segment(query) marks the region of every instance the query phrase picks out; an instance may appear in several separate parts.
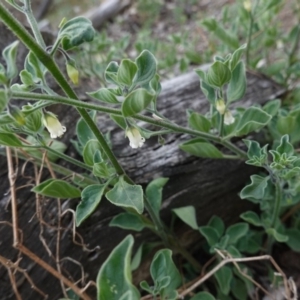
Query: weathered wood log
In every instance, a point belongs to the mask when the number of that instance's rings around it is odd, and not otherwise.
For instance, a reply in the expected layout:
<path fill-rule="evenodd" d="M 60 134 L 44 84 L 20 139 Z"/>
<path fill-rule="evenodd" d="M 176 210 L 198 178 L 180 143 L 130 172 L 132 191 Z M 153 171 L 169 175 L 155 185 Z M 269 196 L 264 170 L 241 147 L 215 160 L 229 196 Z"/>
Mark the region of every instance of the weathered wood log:
<path fill-rule="evenodd" d="M 99 30 L 105 22 L 106 22 L 114 17 L 120 13 L 125 9 L 129 7 L 132 2 L 131 0 L 110 0 L 104 2 L 99 6 L 95 8 L 93 8 L 86 12 L 83 16 L 90 19 L 92 21 L 93 25 L 94 28 Z"/>
<path fill-rule="evenodd" d="M 105 115 L 99 114 L 98 119 L 99 128 L 105 132 L 111 131 L 113 150 L 128 173 L 136 182 L 145 185 L 151 180 L 160 176 L 169 177 L 170 179 L 164 190 L 164 198 L 161 215 L 167 224 L 171 219 L 171 208 L 192 205 L 196 208 L 199 225 L 204 225 L 213 214 L 219 215 L 228 224 L 237 220 L 240 213 L 252 206 L 248 202 L 240 200 L 237 194 L 255 170 L 240 161 L 201 159 L 190 156 L 179 149 L 178 144 L 187 139 L 188 135 L 176 134 L 168 135 L 164 146 L 159 145 L 155 138 L 148 139 L 142 149 L 135 150 L 130 148 L 123 132 Z M 70 212 L 62 216 L 60 254 L 63 274 L 75 282 L 79 280 L 81 275 L 80 267 L 70 260 L 61 260 L 67 257 L 79 261 L 84 268 L 89 280 L 94 280 L 101 265 L 111 251 L 129 232 L 108 226 L 111 219 L 121 210 L 103 199 L 97 210 L 78 230 L 89 248 L 100 247 L 100 250 L 89 252 L 73 243 L 71 231 L 73 222 Z M 19 227 L 22 231 L 23 243 L 40 258 L 55 268 L 56 231 L 58 210 L 55 199 L 45 199 L 40 202 L 44 220 L 53 227 L 43 226 L 43 233 L 36 217 L 36 197 L 30 190 L 34 182 L 32 164 L 29 163 L 24 172 L 18 171 L 15 187 L 28 186 L 17 190 Z M 183 125 L 187 123 L 185 110 L 190 108 L 204 114 L 208 108 L 207 101 L 200 90 L 198 77 L 192 72 L 162 83 L 163 89 L 158 101 L 160 112 L 177 123 Z M 0 255 L 14 262 L 18 260 L 18 251 L 12 247 L 11 208 L 9 204 L 10 197 L 6 157 L 0 157 L 0 190 L 2 194 L 0 200 Z M 248 87 L 246 95 L 239 105 L 261 104 L 282 94 L 283 89 L 270 80 L 261 75 L 248 73 Z M 49 295 L 49 299 L 58 299 L 62 295 L 59 281 L 27 257 L 21 253 L 22 260 L 18 263 L 20 267 L 26 270 L 35 285 L 45 293 Z M 68 145 L 67 153 L 75 156 L 75 150 L 69 142 L 70 138 L 74 138 L 75 126 L 78 115 L 74 109 L 59 105 L 54 110 L 68 130 L 63 139 Z M 22 274 L 16 273 L 16 285 L 23 299 L 43 299 L 24 278 Z M 15 299 L 7 269 L 0 265 L 0 299 Z M 185 246 L 195 245 L 200 239 L 199 235 L 190 234 L 180 223 L 175 229 Z M 150 232 L 146 231 L 141 234 L 135 234 L 136 244 L 143 240 L 153 240 L 157 239 Z M 63 201 L 62 210 L 75 209 L 78 201 Z M 49 255 L 42 242 L 47 244 L 53 255 Z M 19 160 L 19 171 L 24 164 Z M 59 161 L 60 165 L 69 166 L 65 162 Z M 83 90 L 78 90 L 79 95 L 83 95 Z M 242 147 L 242 143 L 237 140 L 237 145 Z M 89 91 L 97 88 L 90 87 Z M 90 293 L 95 293 L 91 288 Z"/>

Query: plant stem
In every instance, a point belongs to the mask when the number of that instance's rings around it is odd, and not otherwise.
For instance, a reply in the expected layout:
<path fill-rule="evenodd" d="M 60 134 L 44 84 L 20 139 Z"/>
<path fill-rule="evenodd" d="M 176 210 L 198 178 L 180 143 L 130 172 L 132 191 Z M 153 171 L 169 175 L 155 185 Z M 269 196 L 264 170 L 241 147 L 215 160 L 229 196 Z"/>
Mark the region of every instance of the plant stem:
<path fill-rule="evenodd" d="M 73 158 L 61 152 L 55 150 L 50 147 L 45 145 L 41 145 L 40 148 L 42 148 L 54 154 L 60 158 L 73 164 L 74 165 L 75 165 L 86 170 L 91 171 L 93 170 L 93 168 L 80 161 Z"/>
<path fill-rule="evenodd" d="M 278 178 L 276 178 L 275 187 L 275 203 L 272 217 L 271 222 L 270 228 L 276 229 L 276 223 L 279 217 L 280 209 L 282 198 L 282 187 Z M 270 253 L 271 253 L 272 247 L 272 245 L 274 241 L 274 237 L 269 235 L 268 237 L 267 244 L 267 252 Z"/>
<path fill-rule="evenodd" d="M 281 202 L 282 200 L 282 188 L 280 183 L 278 179 L 277 180 L 275 184 L 275 204 L 273 212 L 271 224 L 271 228 L 274 228 L 276 224 L 276 222 L 279 216 Z"/>
<path fill-rule="evenodd" d="M 38 27 L 38 25 L 34 16 L 33 13 L 31 6 L 31 0 L 25 0 L 24 5 L 24 14 L 26 15 L 28 23 L 29 23 L 32 30 L 35 38 L 38 43 L 41 47 L 45 49 L 46 47 L 46 45 Z"/>
<path fill-rule="evenodd" d="M 249 66 L 250 56 L 250 51 L 252 39 L 252 32 L 254 20 L 252 11 L 250 11 L 249 14 L 250 20 L 248 33 L 247 40 L 246 58 L 246 66 Z"/>
<path fill-rule="evenodd" d="M 173 132 L 190 134 L 190 135 L 203 138 L 220 144 L 227 148 L 236 154 L 242 159 L 247 159 L 247 155 L 246 152 L 240 149 L 230 142 L 225 139 L 208 133 L 197 131 L 192 129 L 177 125 L 168 121 L 168 122 L 161 120 L 156 120 L 150 117 L 139 114 L 133 116 L 133 118 L 143 121 L 147 123 L 168 129 L 173 131 Z M 95 110 L 115 115 L 122 116 L 121 110 L 104 106 L 93 104 L 88 103 L 80 101 L 73 99 L 51 95 L 37 94 L 38 93 L 19 92 L 11 91 L 11 97 L 17 99 L 21 99 L 37 101 L 44 100 L 67 105 L 71 105 L 77 107 Z M 44 107 L 48 105 L 43 103 L 38 107 Z"/>

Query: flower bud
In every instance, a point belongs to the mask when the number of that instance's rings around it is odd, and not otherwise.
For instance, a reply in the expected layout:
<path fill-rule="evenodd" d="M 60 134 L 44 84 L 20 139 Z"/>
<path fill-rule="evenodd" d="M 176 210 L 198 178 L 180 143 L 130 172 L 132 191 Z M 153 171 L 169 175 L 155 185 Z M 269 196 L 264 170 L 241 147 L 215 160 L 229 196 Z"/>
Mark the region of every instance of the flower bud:
<path fill-rule="evenodd" d="M 249 12 L 251 12 L 251 8 L 252 4 L 251 6 L 251 0 L 247 0 L 243 2 L 243 5 L 246 11 L 247 10 Z"/>
<path fill-rule="evenodd" d="M 136 148 L 142 147 L 145 141 L 145 138 L 141 136 L 140 132 L 136 127 L 130 126 L 132 127 L 127 127 L 125 134 L 129 138 L 130 146 L 135 149 Z"/>
<path fill-rule="evenodd" d="M 73 84 L 78 85 L 79 81 L 79 73 L 77 69 L 76 69 L 74 65 L 68 62 L 66 65 L 66 68 L 68 76 L 72 82 Z"/>
<path fill-rule="evenodd" d="M 66 130 L 66 127 L 62 126 L 58 119 L 57 118 L 53 113 L 49 112 L 44 112 L 43 121 L 44 126 L 46 127 L 50 134 L 51 138 L 54 138 L 61 137 Z"/>
<path fill-rule="evenodd" d="M 225 113 L 226 108 L 225 101 L 222 99 L 218 99 L 216 102 L 216 108 L 218 112 L 222 115 Z"/>

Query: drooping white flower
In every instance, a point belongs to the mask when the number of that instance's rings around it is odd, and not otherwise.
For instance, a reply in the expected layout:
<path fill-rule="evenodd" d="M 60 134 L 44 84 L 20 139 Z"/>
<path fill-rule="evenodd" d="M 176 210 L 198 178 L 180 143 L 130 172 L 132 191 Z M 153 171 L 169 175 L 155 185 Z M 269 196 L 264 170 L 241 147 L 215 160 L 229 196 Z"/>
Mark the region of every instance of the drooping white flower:
<path fill-rule="evenodd" d="M 50 134 L 51 138 L 55 138 L 60 137 L 62 136 L 65 131 L 66 133 L 66 127 L 62 126 L 58 119 L 57 118 L 53 113 L 49 112 L 44 112 L 43 121 L 44 126 L 46 127 Z"/>
<path fill-rule="evenodd" d="M 224 123 L 225 125 L 229 125 L 234 123 L 235 119 L 232 115 L 230 110 L 226 110 L 225 114 L 224 115 Z"/>
<path fill-rule="evenodd" d="M 142 137 L 138 129 L 134 127 L 130 126 L 132 127 L 127 127 L 126 131 L 125 133 L 127 137 L 128 137 L 130 142 L 130 146 L 135 149 L 136 148 L 142 147 L 145 141 L 145 138 Z"/>
<path fill-rule="evenodd" d="M 251 12 L 252 7 L 251 2 L 251 0 L 247 0 L 243 2 L 243 5 L 246 11 L 247 10 L 249 12 Z"/>

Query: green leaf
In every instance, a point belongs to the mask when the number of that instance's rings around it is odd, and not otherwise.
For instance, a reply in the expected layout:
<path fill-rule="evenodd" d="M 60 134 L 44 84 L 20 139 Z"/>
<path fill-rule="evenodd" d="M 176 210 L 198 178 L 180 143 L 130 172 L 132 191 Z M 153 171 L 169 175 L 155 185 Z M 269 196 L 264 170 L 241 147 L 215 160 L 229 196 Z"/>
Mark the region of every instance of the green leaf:
<path fill-rule="evenodd" d="M 120 177 L 118 182 L 115 184 L 114 188 L 107 193 L 106 194 L 107 199 L 115 205 L 119 206 L 124 207 L 134 208 L 137 212 L 141 214 L 142 213 L 144 209 L 143 190 L 141 186 L 139 185 L 131 185 L 126 182 L 125 182 L 123 177 Z"/>
<path fill-rule="evenodd" d="M 95 31 L 90 20 L 86 18 L 82 17 L 76 17 L 72 19 L 63 24 L 60 29 L 58 35 L 58 39 L 62 40 L 61 41 L 61 44 L 64 50 L 68 50 L 72 48 L 80 45 L 85 42 L 90 42 L 94 39 Z"/>
<path fill-rule="evenodd" d="M 214 296 L 207 292 L 200 292 L 198 293 L 191 298 L 190 300 L 216 300 Z"/>
<path fill-rule="evenodd" d="M 196 130 L 204 132 L 209 132 L 211 128 L 211 124 L 209 120 L 199 113 L 194 112 L 190 114 L 188 122 L 190 127 Z"/>
<path fill-rule="evenodd" d="M 143 254 L 143 249 L 145 245 L 143 242 L 142 243 L 137 250 L 132 259 L 131 264 L 131 271 L 133 271 L 137 269 L 139 267 L 142 260 Z"/>
<path fill-rule="evenodd" d="M 287 135 L 283 135 L 281 139 L 280 144 L 276 149 L 277 152 L 281 154 L 285 154 L 284 153 L 288 156 L 290 156 L 294 154 L 294 149 L 293 145 L 289 142 L 289 136 Z"/>
<path fill-rule="evenodd" d="M 117 73 L 117 80 L 119 84 L 129 87 L 132 85 L 133 81 L 134 78 L 137 72 L 137 66 L 135 63 L 128 59 L 124 59 L 122 60 Z"/>
<path fill-rule="evenodd" d="M 151 263 L 150 272 L 154 282 L 158 282 L 162 280 L 162 279 L 166 277 L 171 277 L 168 286 L 160 290 L 160 294 L 162 299 L 170 299 L 171 294 L 176 288 L 180 286 L 181 282 L 181 276 L 174 263 L 172 259 L 172 251 L 168 249 L 164 249 L 157 251 Z"/>
<path fill-rule="evenodd" d="M 24 63 L 25 69 L 30 75 L 31 73 L 32 79 L 33 79 L 35 83 L 37 83 L 44 80 L 44 75 L 46 71 L 46 69 L 39 60 L 33 52 L 29 52 L 25 60 L 25 65 Z"/>
<path fill-rule="evenodd" d="M 119 227 L 123 229 L 138 231 L 140 231 L 144 229 L 147 225 L 139 215 L 128 212 L 123 212 L 125 213 L 121 213 L 114 217 L 109 224 L 109 226 L 115 226 Z"/>
<path fill-rule="evenodd" d="M 216 272 L 215 273 L 214 275 L 223 294 L 228 295 L 230 291 L 230 287 L 231 283 L 233 277 L 231 269 L 227 266 L 224 266 Z"/>
<path fill-rule="evenodd" d="M 218 234 L 219 239 L 223 234 L 225 230 L 225 226 L 224 223 L 220 217 L 216 216 L 212 216 L 207 225 L 215 229 Z"/>
<path fill-rule="evenodd" d="M 105 162 L 101 162 L 97 163 L 94 163 L 93 168 L 93 174 L 98 177 L 107 179 L 108 178 L 109 178 L 115 174 L 115 169 L 113 167 L 109 167 L 107 163 Z"/>
<path fill-rule="evenodd" d="M 258 130 L 262 128 L 268 124 L 272 117 L 272 116 L 268 114 L 259 108 L 255 107 L 250 107 L 244 112 L 235 128 L 234 133 L 237 136 L 247 135 L 250 132 Z"/>
<path fill-rule="evenodd" d="M 230 62 L 230 70 L 233 71 L 237 65 L 240 59 L 242 54 L 247 47 L 247 44 L 245 44 L 243 45 L 236 50 L 234 52 L 231 57 Z"/>
<path fill-rule="evenodd" d="M 2 53 L 2 55 L 6 63 L 6 78 L 8 79 L 12 79 L 16 77 L 18 73 L 17 65 L 16 64 L 17 54 L 17 50 L 19 43 L 19 41 L 15 41 L 4 49 Z"/>
<path fill-rule="evenodd" d="M 88 141 L 92 139 L 96 139 L 95 135 L 93 133 L 90 128 L 82 118 L 80 118 L 77 123 L 76 128 L 77 137 L 81 145 L 84 146 Z M 93 112 L 92 118 L 94 121 L 95 115 Z"/>
<path fill-rule="evenodd" d="M 81 202 L 77 205 L 75 217 L 76 221 L 76 227 L 80 226 L 82 222 L 88 218 L 95 210 L 99 204 L 101 200 L 107 184 L 93 184 L 95 185 L 86 186 L 88 187 L 84 188 L 81 194 L 81 198 L 82 198 Z"/>
<path fill-rule="evenodd" d="M 49 179 L 34 187 L 31 191 L 35 192 L 35 193 L 50 197 L 57 198 L 78 198 L 82 195 L 80 190 L 69 183 L 63 180 L 57 179 Z"/>
<path fill-rule="evenodd" d="M 111 114 L 110 117 L 116 124 L 124 130 L 126 130 L 127 126 L 126 122 L 124 117 L 119 116 Z"/>
<path fill-rule="evenodd" d="M 0 133 L 0 145 L 14 147 L 22 147 L 23 145 L 19 138 L 15 135 L 10 133 Z"/>
<path fill-rule="evenodd" d="M 8 95 L 6 90 L 2 89 L 0 89 L 0 113 L 5 109 L 8 103 L 9 99 Z"/>
<path fill-rule="evenodd" d="M 299 230 L 295 228 L 289 228 L 285 230 L 285 235 L 288 236 L 288 240 L 286 243 L 293 251 L 300 252 L 300 230 Z"/>
<path fill-rule="evenodd" d="M 27 114 L 27 110 L 33 108 L 33 106 L 29 105 L 27 105 L 22 107 L 22 111 L 23 111 L 26 117 L 26 120 L 25 127 L 29 130 L 35 133 L 39 132 L 43 125 L 42 122 L 42 115 L 41 110 L 35 110 L 29 114 Z"/>
<path fill-rule="evenodd" d="M 200 86 L 202 91 L 208 100 L 212 105 L 214 105 L 216 100 L 216 96 L 215 89 L 207 83 L 206 76 L 206 75 L 204 71 L 200 69 L 196 69 L 195 71 L 200 78 Z"/>
<path fill-rule="evenodd" d="M 101 146 L 97 139 L 90 139 L 92 140 L 88 140 L 84 147 L 83 152 L 83 157 L 84 161 L 87 165 L 92 166 L 94 165 L 94 156 L 97 150 L 101 151 Z"/>
<path fill-rule="evenodd" d="M 227 89 L 227 95 L 228 103 L 230 103 L 241 99 L 244 95 L 246 91 L 246 87 L 247 85 L 246 80 L 246 76 L 244 64 L 241 60 L 232 72 L 232 76 Z"/>
<path fill-rule="evenodd" d="M 92 97 L 100 101 L 107 103 L 120 103 L 117 99 L 115 95 L 111 92 L 111 89 L 105 88 L 100 88 L 100 89 L 94 92 L 88 93 L 87 94 Z"/>
<path fill-rule="evenodd" d="M 295 128 L 297 124 L 297 120 L 295 116 L 289 115 L 287 116 L 278 116 L 277 121 L 277 129 L 279 133 L 283 135 L 286 134 L 290 134 Z"/>
<path fill-rule="evenodd" d="M 289 239 L 287 235 L 283 234 L 282 234 L 278 232 L 274 229 L 272 228 L 270 228 L 266 230 L 266 233 L 274 237 L 276 241 L 281 242 L 287 242 L 288 240 Z"/>
<path fill-rule="evenodd" d="M 269 101 L 263 106 L 263 110 L 267 113 L 273 117 L 277 114 L 279 109 L 281 105 L 281 101 L 279 99 L 275 99 L 270 101 Z"/>
<path fill-rule="evenodd" d="M 200 233 L 204 236 L 208 243 L 210 247 L 213 247 L 218 243 L 219 239 L 219 235 L 216 229 L 210 226 L 200 226 L 199 229 Z"/>
<path fill-rule="evenodd" d="M 244 187 L 240 194 L 241 199 L 252 198 L 256 199 L 258 200 L 263 199 L 265 191 L 266 188 L 268 183 L 269 177 L 264 177 L 257 175 L 253 175 L 249 178 L 251 178 L 251 184 L 248 185 Z"/>
<path fill-rule="evenodd" d="M 198 226 L 196 216 L 196 212 L 194 207 L 192 206 L 187 206 L 185 207 L 184 207 L 173 209 L 172 210 L 180 219 L 192 228 L 196 230 L 198 230 Z"/>
<path fill-rule="evenodd" d="M 21 71 L 19 75 L 22 82 L 25 86 L 31 86 L 35 85 L 34 79 L 31 73 L 30 73 L 26 70 L 25 69 Z"/>
<path fill-rule="evenodd" d="M 262 226 L 262 223 L 259 216 L 254 212 L 252 211 L 249 211 L 242 213 L 240 216 L 242 219 L 255 226 L 259 226 L 258 227 Z"/>
<path fill-rule="evenodd" d="M 212 144 L 207 142 L 205 142 L 201 139 L 196 138 L 179 145 L 179 148 L 184 151 L 188 153 L 199 157 L 210 158 L 222 158 L 223 154 Z"/>
<path fill-rule="evenodd" d="M 245 140 L 244 138 L 244 142 L 248 148 L 247 154 L 249 159 L 258 158 L 260 157 L 261 153 L 261 148 L 259 143 L 255 141 L 249 140 Z"/>
<path fill-rule="evenodd" d="M 138 291 L 131 281 L 130 259 L 134 240 L 132 235 L 128 235 L 120 244 L 116 246 L 104 263 L 102 265 L 97 277 L 97 299 L 100 300 L 120 300 L 124 294 L 129 293 L 130 297 L 126 296 L 128 300 L 139 300 L 140 296 Z"/>
<path fill-rule="evenodd" d="M 211 18 L 208 18 L 203 21 L 200 23 L 204 26 L 210 31 L 214 33 L 222 42 L 228 46 L 233 49 L 237 49 L 239 46 L 239 41 L 237 37 L 238 36 L 234 34 L 229 30 L 225 30 L 222 25 L 218 23 L 215 19 Z"/>
<path fill-rule="evenodd" d="M 117 74 L 119 66 L 117 62 L 113 61 L 109 63 L 105 71 L 105 80 L 110 83 L 114 84 L 118 84 L 117 79 Z"/>
<path fill-rule="evenodd" d="M 150 82 L 150 86 L 155 93 L 157 97 L 160 93 L 162 88 L 159 79 L 160 81 L 160 77 L 157 73 L 152 79 Z"/>
<path fill-rule="evenodd" d="M 167 178 L 160 177 L 153 180 L 147 185 L 145 192 L 149 202 L 152 207 L 152 208 L 156 214 L 157 215 L 159 215 L 162 199 L 162 191 L 164 186 L 165 186 L 169 179 Z"/>
<path fill-rule="evenodd" d="M 154 56 L 150 51 L 146 50 L 145 50 L 137 57 L 136 61 L 136 64 L 138 68 L 138 71 L 135 78 L 134 83 L 137 84 L 142 85 L 146 83 L 150 82 L 155 75 L 157 70 L 157 64 L 156 60 Z"/>
<path fill-rule="evenodd" d="M 233 278 L 233 282 L 231 286 L 231 290 L 236 299 L 241 300 L 247 300 L 248 298 L 248 291 L 246 286 L 244 282 L 241 280 L 235 277 Z"/>
<path fill-rule="evenodd" d="M 218 88 L 220 88 L 224 85 L 230 81 L 231 77 L 231 72 L 227 66 L 223 63 L 219 61 L 215 61 L 212 66 L 208 69 L 207 76 L 206 76 L 208 84 Z"/>
<path fill-rule="evenodd" d="M 241 223 L 236 223 L 232 225 L 227 228 L 226 233 L 229 237 L 229 239 L 228 243 L 231 244 L 236 244 L 239 239 L 245 235 L 246 235 L 249 230 L 249 225 L 246 223 L 239 222 Z"/>
<path fill-rule="evenodd" d="M 127 95 L 122 105 L 122 113 L 124 117 L 129 117 L 134 115 L 142 111 L 150 104 L 154 97 L 152 94 L 148 93 L 146 89 L 139 88 Z"/>

